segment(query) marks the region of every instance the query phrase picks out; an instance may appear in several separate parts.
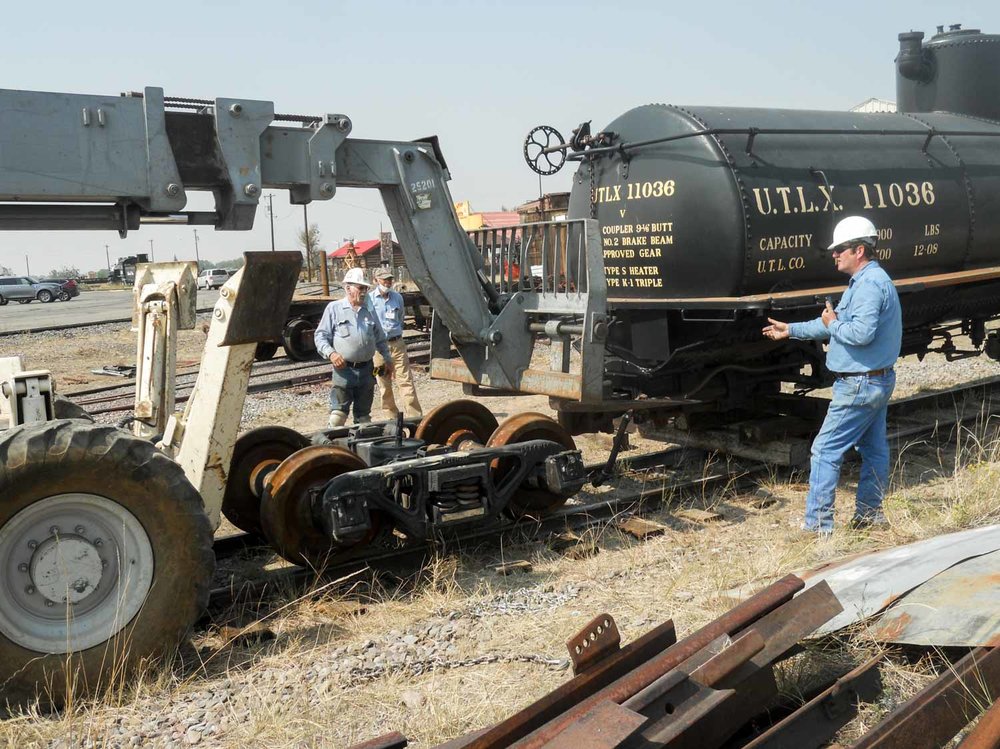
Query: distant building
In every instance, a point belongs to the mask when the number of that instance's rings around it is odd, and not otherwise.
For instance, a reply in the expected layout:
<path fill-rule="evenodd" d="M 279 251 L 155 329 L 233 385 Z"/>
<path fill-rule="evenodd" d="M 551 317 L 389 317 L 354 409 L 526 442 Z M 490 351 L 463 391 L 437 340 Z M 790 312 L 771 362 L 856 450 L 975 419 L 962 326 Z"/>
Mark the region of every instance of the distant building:
<path fill-rule="evenodd" d="M 335 282 L 339 282 L 343 275 L 349 267 L 360 267 L 366 270 L 370 278 L 371 271 L 381 266 L 381 243 L 379 239 L 359 241 L 350 241 L 328 254 Z M 401 247 L 398 243 L 393 242 L 392 265 L 396 274 L 395 278 L 400 281 L 410 281 Z"/>
<path fill-rule="evenodd" d="M 568 192 L 546 194 L 535 200 L 524 203 L 515 209 L 520 218 L 522 223 L 533 223 L 537 222 L 565 220 L 568 212 L 569 194 Z"/>
<path fill-rule="evenodd" d="M 895 113 L 897 110 L 896 103 L 878 98 L 870 98 L 852 108 L 848 111 L 862 113 Z"/>
<path fill-rule="evenodd" d="M 469 200 L 455 203 L 455 210 L 461 225 L 466 231 L 514 226 L 522 222 L 519 213 L 514 211 L 473 212 Z"/>

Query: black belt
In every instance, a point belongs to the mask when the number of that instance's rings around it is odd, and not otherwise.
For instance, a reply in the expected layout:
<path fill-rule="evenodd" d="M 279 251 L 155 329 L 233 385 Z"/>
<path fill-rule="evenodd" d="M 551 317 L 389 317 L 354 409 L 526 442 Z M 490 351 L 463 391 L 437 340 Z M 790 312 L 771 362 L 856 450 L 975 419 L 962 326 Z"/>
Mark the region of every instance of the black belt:
<path fill-rule="evenodd" d="M 346 366 L 352 368 L 357 369 L 361 369 L 366 367 L 372 364 L 372 359 L 358 362 L 352 362 L 345 359 L 344 361 Z"/>
<path fill-rule="evenodd" d="M 401 339 L 402 335 L 402 334 L 396 336 L 387 338 L 387 342 L 392 342 Z"/>
<path fill-rule="evenodd" d="M 893 371 L 893 367 L 888 367 L 880 369 L 865 372 L 853 373 L 849 373 L 833 372 L 832 374 L 837 378 L 842 378 L 863 376 L 874 377 L 885 375 Z"/>

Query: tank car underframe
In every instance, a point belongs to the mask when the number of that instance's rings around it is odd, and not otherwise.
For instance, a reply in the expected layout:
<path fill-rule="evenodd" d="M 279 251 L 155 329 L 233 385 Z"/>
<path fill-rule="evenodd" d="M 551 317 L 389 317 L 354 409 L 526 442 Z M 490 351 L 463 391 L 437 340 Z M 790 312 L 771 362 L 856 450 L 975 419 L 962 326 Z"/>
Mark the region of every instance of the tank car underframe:
<path fill-rule="evenodd" d="M 600 404 L 551 399 L 552 407 L 560 413 L 560 421 L 573 435 L 593 431 L 613 431 L 613 419 L 632 409 L 637 422 L 663 422 L 680 416 L 694 423 L 706 420 L 705 414 L 728 415 L 729 420 L 786 415 L 807 420 L 821 419 L 824 410 L 803 399 L 806 392 L 831 385 L 832 376 L 826 368 L 822 345 L 814 341 L 787 341 L 775 344 L 759 334 L 768 317 L 794 322 L 816 318 L 828 296 L 840 296 L 844 286 L 760 296 L 724 299 L 693 299 L 621 304 L 613 311 L 605 363 L 606 397 Z M 897 281 L 903 312 L 903 338 L 901 356 L 942 353 L 949 361 L 983 354 L 1000 359 L 1000 331 L 987 331 L 987 322 L 1000 318 L 1000 268 L 978 270 Z M 794 385 L 797 396 L 780 397 L 782 384 Z M 960 348 L 953 339 L 967 335 L 972 347 Z M 667 359 L 654 359 L 653 350 L 667 352 Z M 714 426 L 719 417 L 707 417 Z"/>

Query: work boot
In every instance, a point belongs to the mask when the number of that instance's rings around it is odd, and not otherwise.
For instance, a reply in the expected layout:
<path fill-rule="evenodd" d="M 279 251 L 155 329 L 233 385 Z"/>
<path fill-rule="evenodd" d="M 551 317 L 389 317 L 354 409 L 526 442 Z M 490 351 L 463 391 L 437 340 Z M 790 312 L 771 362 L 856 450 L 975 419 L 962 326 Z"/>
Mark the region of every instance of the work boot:
<path fill-rule="evenodd" d="M 799 536 L 805 539 L 820 540 L 822 541 L 831 539 L 834 531 L 831 529 L 811 528 L 802 523 L 799 528 Z"/>
<path fill-rule="evenodd" d="M 346 412 L 334 410 L 336 411 L 331 411 L 328 420 L 328 428 L 335 428 L 345 425 L 347 418 Z"/>
<path fill-rule="evenodd" d="M 863 531 L 866 530 L 885 530 L 889 528 L 889 523 L 881 511 L 873 514 L 861 516 L 854 516 L 849 523 L 849 527 L 853 530 Z"/>

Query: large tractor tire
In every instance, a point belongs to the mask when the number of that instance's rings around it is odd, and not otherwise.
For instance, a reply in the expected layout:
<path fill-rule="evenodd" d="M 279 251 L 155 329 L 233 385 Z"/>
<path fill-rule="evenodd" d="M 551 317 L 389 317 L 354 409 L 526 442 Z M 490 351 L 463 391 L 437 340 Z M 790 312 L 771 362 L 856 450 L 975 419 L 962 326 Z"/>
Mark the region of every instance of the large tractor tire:
<path fill-rule="evenodd" d="M 60 420 L 14 428 L 0 437 L 0 694 L 17 703 L 39 697 L 46 703 L 61 705 L 72 695 L 93 694 L 121 687 L 130 674 L 176 649 L 206 605 L 214 563 L 211 528 L 200 497 L 179 466 L 146 442 L 116 428 L 71 420 Z"/>
<path fill-rule="evenodd" d="M 87 410 L 80 406 L 70 399 L 60 395 L 56 395 L 53 402 L 54 412 L 55 419 L 73 419 L 94 422 L 93 416 Z"/>

